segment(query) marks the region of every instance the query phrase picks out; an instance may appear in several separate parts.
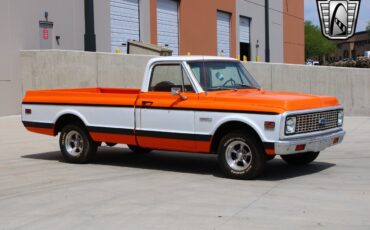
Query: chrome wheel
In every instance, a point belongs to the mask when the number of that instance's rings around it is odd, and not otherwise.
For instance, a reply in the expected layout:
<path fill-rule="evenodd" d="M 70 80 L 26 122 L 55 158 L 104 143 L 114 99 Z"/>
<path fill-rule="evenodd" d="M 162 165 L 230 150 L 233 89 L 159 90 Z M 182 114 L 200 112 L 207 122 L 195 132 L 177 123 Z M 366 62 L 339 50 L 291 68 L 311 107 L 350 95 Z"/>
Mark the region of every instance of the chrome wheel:
<path fill-rule="evenodd" d="M 65 147 L 67 151 L 70 155 L 74 157 L 78 157 L 83 153 L 84 147 L 84 143 L 81 134 L 76 131 L 70 131 L 66 136 L 65 143 Z"/>
<path fill-rule="evenodd" d="M 230 168 L 237 171 L 243 171 L 247 169 L 251 165 L 253 157 L 252 152 L 250 148 L 245 142 L 239 141 L 233 141 L 227 146 L 226 153 L 226 161 Z"/>
<path fill-rule="evenodd" d="M 85 127 L 80 124 L 69 124 L 62 128 L 59 140 L 60 149 L 67 162 L 80 164 L 87 163 L 93 160 L 97 151 L 98 143 L 93 141 Z"/>

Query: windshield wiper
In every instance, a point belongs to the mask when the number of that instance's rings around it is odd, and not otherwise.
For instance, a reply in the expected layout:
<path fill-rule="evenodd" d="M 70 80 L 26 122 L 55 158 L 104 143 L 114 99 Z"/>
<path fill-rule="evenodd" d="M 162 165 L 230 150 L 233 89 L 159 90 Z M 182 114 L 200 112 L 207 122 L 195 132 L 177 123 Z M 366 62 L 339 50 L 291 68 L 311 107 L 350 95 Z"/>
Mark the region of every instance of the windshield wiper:
<path fill-rule="evenodd" d="M 210 88 L 207 90 L 209 91 L 226 90 L 230 90 L 247 89 L 259 89 L 257 88 L 256 87 L 244 84 L 236 84 L 235 86 L 231 87 L 224 87 L 222 86 Z"/>
<path fill-rule="evenodd" d="M 242 84 L 237 84 L 236 87 L 237 85 L 238 89 L 258 89 L 255 87 L 250 85 Z"/>
<path fill-rule="evenodd" d="M 234 90 L 234 88 L 227 87 L 223 87 L 221 86 L 219 87 L 208 88 L 208 91 L 225 90 Z"/>

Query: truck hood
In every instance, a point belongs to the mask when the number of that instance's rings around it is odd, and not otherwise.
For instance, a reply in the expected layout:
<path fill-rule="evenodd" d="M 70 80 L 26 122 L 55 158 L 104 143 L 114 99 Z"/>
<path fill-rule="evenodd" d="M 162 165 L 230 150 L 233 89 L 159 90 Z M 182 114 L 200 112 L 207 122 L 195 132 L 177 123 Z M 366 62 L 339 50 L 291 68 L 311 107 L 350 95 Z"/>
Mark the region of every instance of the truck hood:
<path fill-rule="evenodd" d="M 239 105 L 239 109 L 245 110 L 252 109 L 264 108 L 263 111 L 269 110 L 280 113 L 288 111 L 301 110 L 313 109 L 325 107 L 329 107 L 341 105 L 336 97 L 328 96 L 323 96 L 304 94 L 300 93 L 280 92 L 274 92 L 262 90 L 249 90 L 228 91 L 210 92 L 209 96 L 213 97 L 215 102 L 220 103 L 234 107 L 235 105 Z"/>

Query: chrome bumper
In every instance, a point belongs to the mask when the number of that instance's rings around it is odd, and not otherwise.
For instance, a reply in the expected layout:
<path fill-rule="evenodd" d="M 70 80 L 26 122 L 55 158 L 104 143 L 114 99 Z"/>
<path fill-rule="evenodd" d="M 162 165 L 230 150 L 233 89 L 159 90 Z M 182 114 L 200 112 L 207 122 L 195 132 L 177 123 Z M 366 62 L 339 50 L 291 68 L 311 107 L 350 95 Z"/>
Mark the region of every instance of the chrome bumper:
<path fill-rule="evenodd" d="M 345 135 L 345 131 L 338 131 L 336 132 L 318 136 L 303 138 L 294 139 L 290 140 L 279 141 L 275 143 L 275 153 L 278 155 L 285 155 L 306 152 L 318 152 L 322 151 L 327 148 L 338 144 L 342 142 Z M 304 150 L 300 151 L 296 151 L 296 146 L 298 145 L 306 145 Z M 335 141 L 337 138 L 337 142 Z"/>

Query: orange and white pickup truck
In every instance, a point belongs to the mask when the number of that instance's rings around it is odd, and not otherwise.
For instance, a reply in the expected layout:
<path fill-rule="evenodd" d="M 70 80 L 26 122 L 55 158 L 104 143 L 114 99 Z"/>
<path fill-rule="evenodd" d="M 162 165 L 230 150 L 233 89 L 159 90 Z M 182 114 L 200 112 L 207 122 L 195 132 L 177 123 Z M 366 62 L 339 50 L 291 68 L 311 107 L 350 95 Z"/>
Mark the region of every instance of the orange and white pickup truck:
<path fill-rule="evenodd" d="M 22 106 L 22 122 L 29 131 L 48 135 L 57 136 L 60 132 L 60 149 L 66 160 L 73 163 L 85 163 L 92 160 L 99 146 L 105 143 L 110 146 L 117 144 L 126 144 L 134 153 L 147 153 L 153 150 L 159 150 L 217 154 L 220 166 L 226 176 L 239 179 L 251 179 L 261 174 L 267 161 L 279 155 L 289 164 L 307 164 L 315 160 L 321 151 L 331 146 L 341 143 L 345 134 L 343 127 L 343 108 L 335 97 L 282 92 L 271 92 L 263 90 L 240 62 L 234 59 L 219 57 L 164 57 L 151 59 L 147 65 L 141 89 L 94 88 L 78 89 L 43 90 L 27 91 Z"/>

